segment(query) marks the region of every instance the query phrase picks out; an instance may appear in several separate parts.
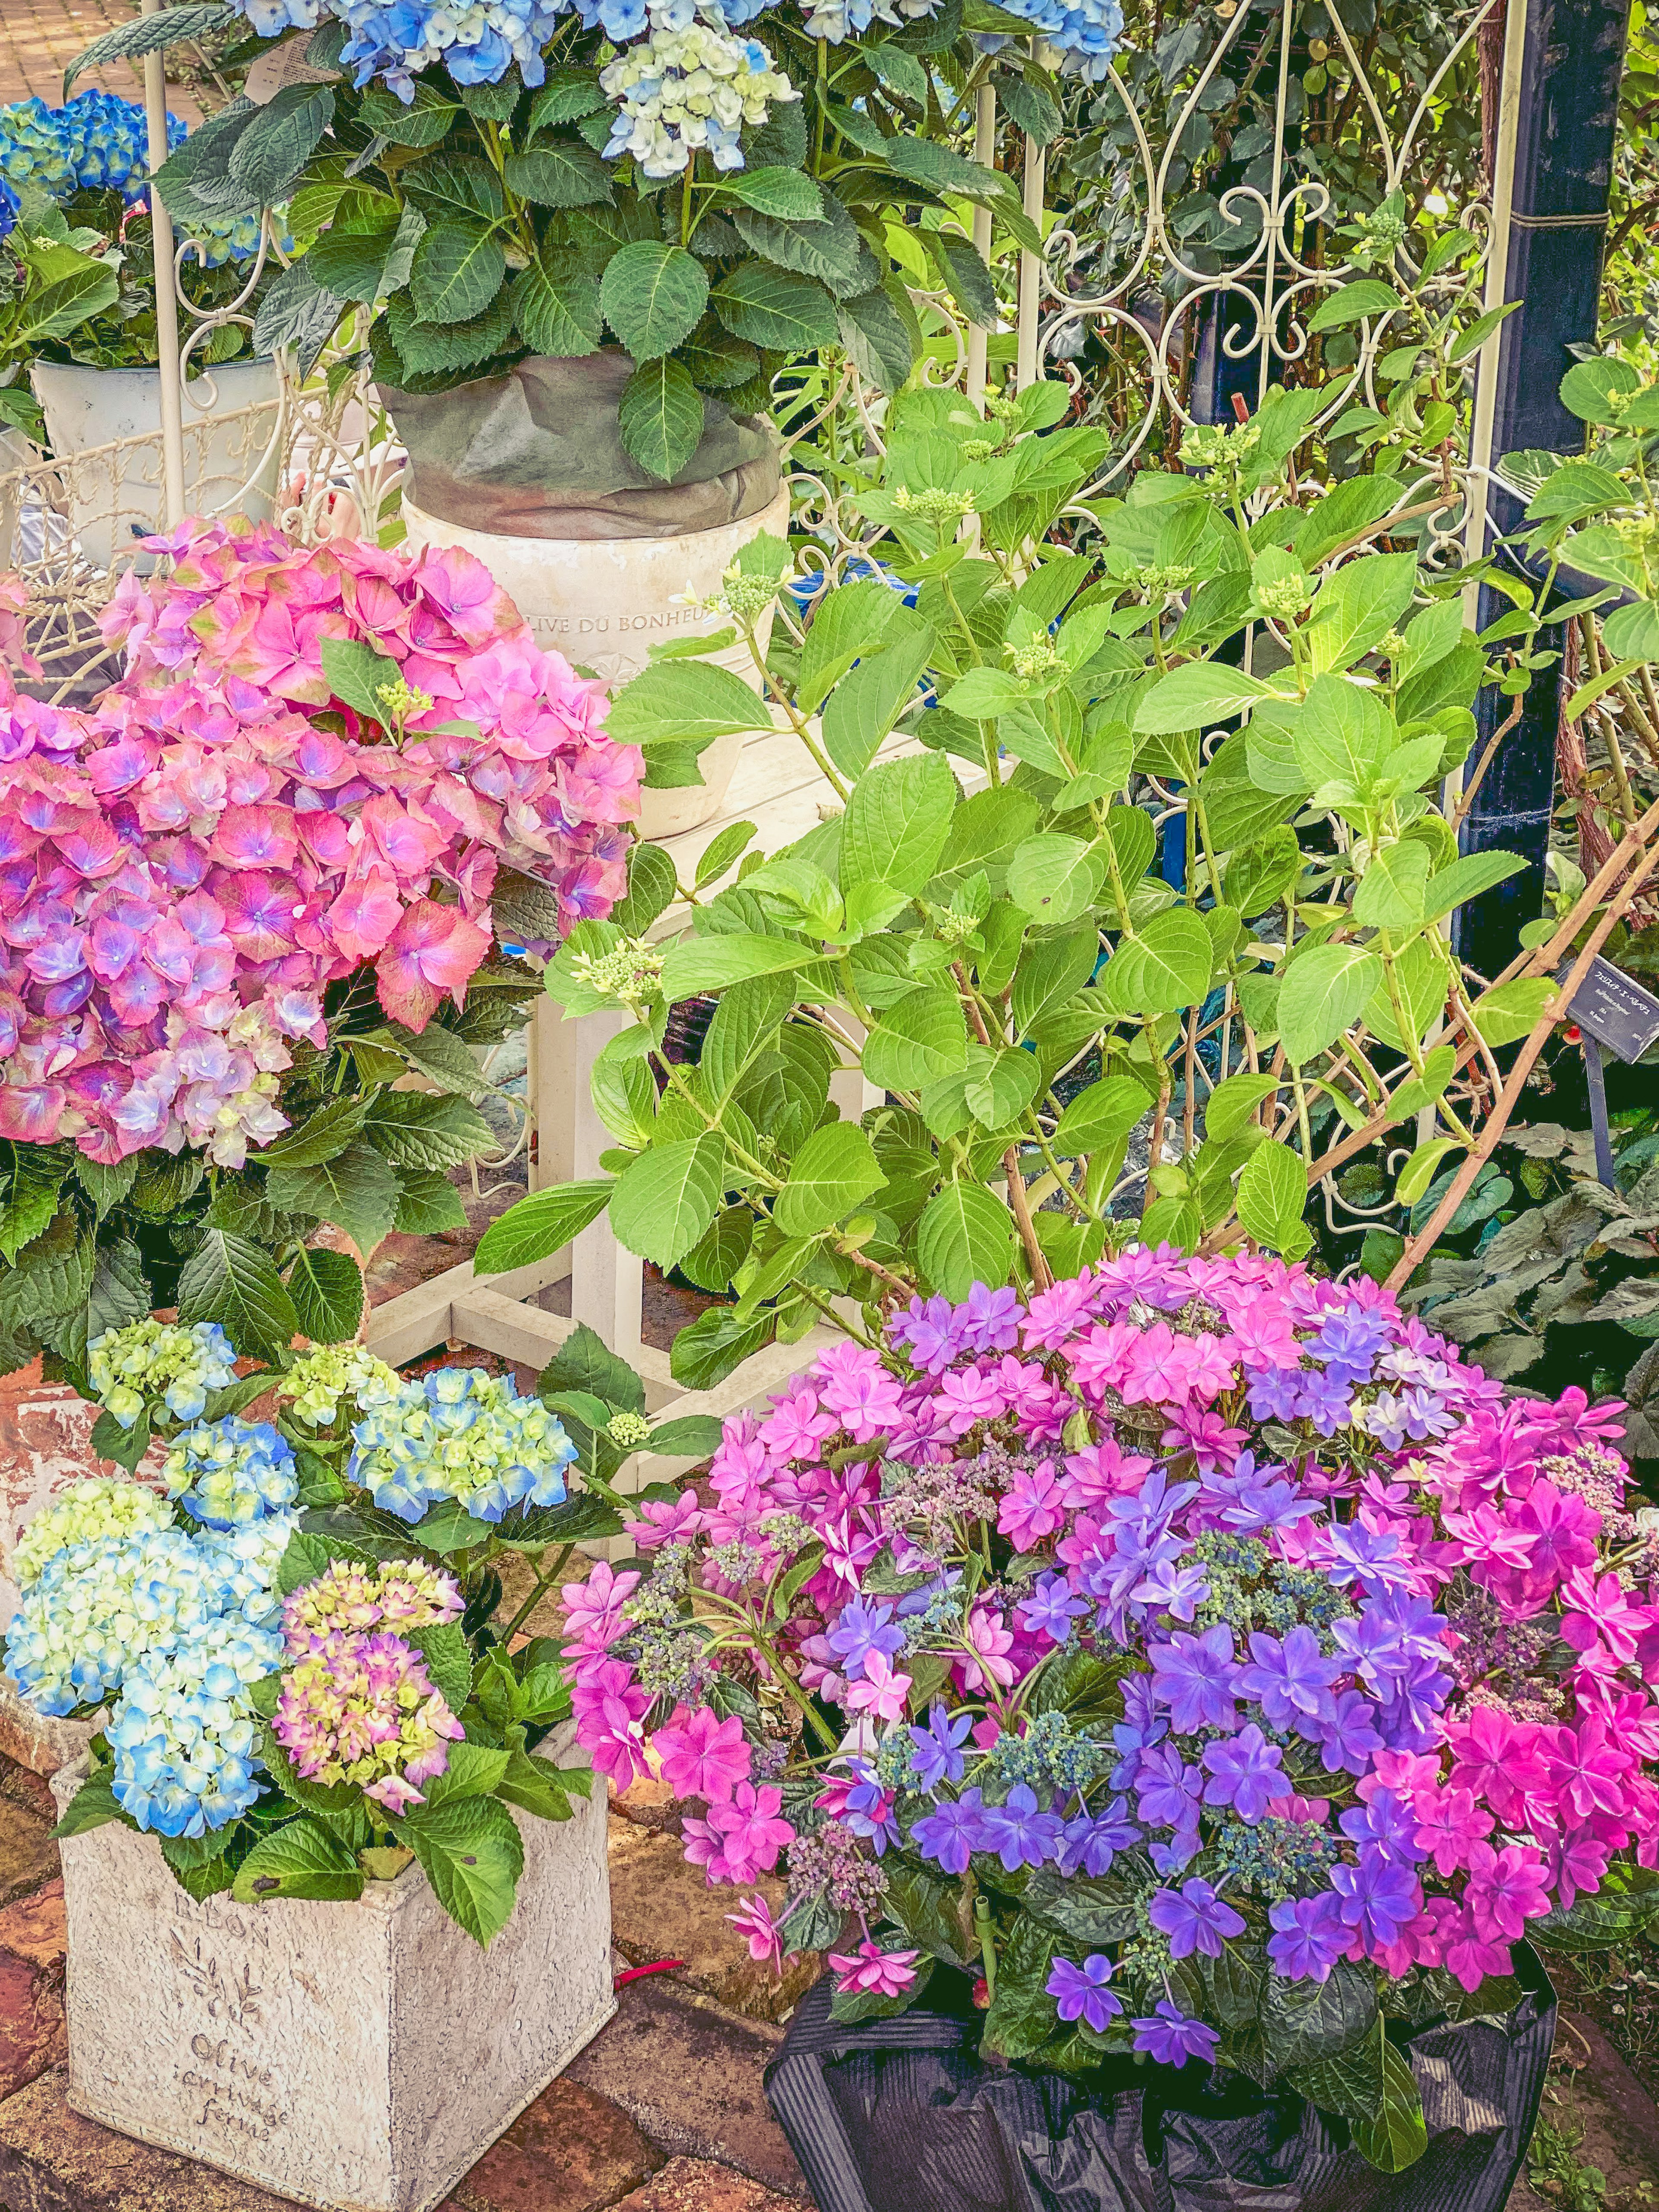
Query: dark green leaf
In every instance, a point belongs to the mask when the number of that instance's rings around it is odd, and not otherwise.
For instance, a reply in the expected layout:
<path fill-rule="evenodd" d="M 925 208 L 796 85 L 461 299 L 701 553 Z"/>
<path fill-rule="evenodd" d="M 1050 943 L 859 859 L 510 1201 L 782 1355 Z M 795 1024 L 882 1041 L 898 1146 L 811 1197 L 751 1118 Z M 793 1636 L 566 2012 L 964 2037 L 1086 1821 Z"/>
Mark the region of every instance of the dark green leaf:
<path fill-rule="evenodd" d="M 240 133 L 228 162 L 228 174 L 252 200 L 264 207 L 284 199 L 333 118 L 336 94 L 328 84 L 301 83 L 286 86 L 278 91 Z"/>
<path fill-rule="evenodd" d="M 665 482 L 673 480 L 692 459 L 703 438 L 705 418 L 704 403 L 688 371 L 678 360 L 661 358 L 641 362 L 624 388 L 617 408 L 621 441 L 631 458 L 649 474 Z"/>
<path fill-rule="evenodd" d="M 364 1304 L 363 1280 L 357 1261 L 349 1254 L 307 1248 L 300 1252 L 288 1277 L 288 1289 L 295 1308 L 300 1334 L 315 1344 L 346 1343 L 355 1340 Z"/>
<path fill-rule="evenodd" d="M 507 187 L 523 199 L 544 207 L 563 209 L 610 203 L 613 198 L 610 172 L 598 154 L 584 143 L 544 139 L 526 150 L 507 155 L 503 169 Z"/>
<path fill-rule="evenodd" d="M 274 1830 L 256 1843 L 236 1872 L 231 1893 L 242 1904 L 259 1903 L 280 1896 L 321 1900 L 351 1901 L 362 1896 L 365 1878 L 353 1855 L 319 1821 L 301 1817 Z"/>
<path fill-rule="evenodd" d="M 485 1947 L 510 1917 L 523 1865 L 523 1843 L 512 1816 L 501 1802 L 488 1797 L 469 1797 L 415 1810 L 392 1826 L 398 1838 L 414 1850 L 441 1905 L 465 1930 Z"/>
<path fill-rule="evenodd" d="M 181 1322 L 218 1322 L 240 1354 L 270 1358 L 287 1350 L 298 1327 L 294 1305 L 269 1255 L 244 1237 L 210 1228 L 180 1273 L 177 1308 Z"/>

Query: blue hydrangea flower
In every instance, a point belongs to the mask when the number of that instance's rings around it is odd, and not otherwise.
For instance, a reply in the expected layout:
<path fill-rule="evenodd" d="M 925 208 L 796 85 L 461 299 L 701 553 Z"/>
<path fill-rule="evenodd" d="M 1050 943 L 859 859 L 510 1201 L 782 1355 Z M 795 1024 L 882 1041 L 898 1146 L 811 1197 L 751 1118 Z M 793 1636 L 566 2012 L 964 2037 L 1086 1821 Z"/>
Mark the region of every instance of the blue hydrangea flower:
<path fill-rule="evenodd" d="M 1130 2024 L 1134 2031 L 1134 2049 L 1151 2057 L 1157 2063 L 1181 2068 L 1194 2057 L 1204 2063 L 1212 2062 L 1219 2045 L 1219 2033 L 1203 2021 L 1186 2016 L 1169 2000 L 1158 2000 L 1152 2015 L 1133 2018 Z"/>
<path fill-rule="evenodd" d="M 218 1576 L 221 1603 L 227 1614 L 238 1613 L 252 1626 L 262 1629 L 277 1626 L 283 1619 L 283 1600 L 274 1589 L 277 1567 L 300 1519 L 296 1510 L 270 1512 L 247 1524 L 226 1531 L 204 1529 L 194 1538 L 198 1550 Z"/>
<path fill-rule="evenodd" d="M 50 107 L 37 97 L 0 109 L 0 176 L 9 188 L 14 218 L 16 210 L 15 191 L 27 185 L 60 202 L 80 190 L 118 188 L 130 204 L 143 198 L 148 177 L 148 122 L 143 106 L 103 91 L 91 88 L 58 108 Z M 173 151 L 185 140 L 186 125 L 168 114 L 167 148 Z"/>
<path fill-rule="evenodd" d="M 447 1368 L 403 1385 L 386 1405 L 374 1408 L 355 1425 L 348 1479 L 370 1490 L 376 1504 L 412 1524 L 434 1504 L 453 1500 L 479 1519 L 495 1522 L 521 1500 L 544 1506 L 562 1503 L 567 1495 L 563 1471 L 577 1454 L 561 1423 L 538 1399 L 521 1396 L 509 1381 L 477 1370 Z"/>
<path fill-rule="evenodd" d="M 206 1623 L 197 1632 L 130 1668 L 106 1734 L 115 1759 L 112 1793 L 141 1828 L 172 1837 L 197 1837 L 223 1826 L 249 1808 L 260 1793 L 257 1718 L 247 1694 L 250 1686 L 278 1668 L 284 1651 L 281 1636 L 234 1616 Z"/>
<path fill-rule="evenodd" d="M 215 1529 L 242 1528 L 291 1504 L 299 1492 L 293 1449 L 270 1423 L 251 1424 L 232 1415 L 216 1422 L 197 1425 L 180 1434 L 167 1455 L 163 1471 L 170 1492 L 192 1517 Z"/>

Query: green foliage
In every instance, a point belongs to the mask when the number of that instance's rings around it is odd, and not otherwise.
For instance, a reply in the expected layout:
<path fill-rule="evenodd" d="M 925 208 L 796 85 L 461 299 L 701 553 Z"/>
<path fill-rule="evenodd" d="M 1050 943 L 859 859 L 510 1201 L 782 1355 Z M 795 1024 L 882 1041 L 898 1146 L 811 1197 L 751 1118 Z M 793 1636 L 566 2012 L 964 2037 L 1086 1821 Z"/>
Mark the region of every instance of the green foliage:
<path fill-rule="evenodd" d="M 1426 1108 L 1460 1152 L 1471 1137 L 1450 1094 L 1458 1053 L 1436 1040 L 1449 1010 L 1468 1048 L 1539 1018 L 1549 987 L 1526 977 L 1486 995 L 1450 962 L 1440 918 L 1510 872 L 1507 855 L 1457 856 L 1437 796 L 1487 665 L 1440 580 L 1420 576 L 1414 556 L 1337 539 L 1300 565 L 1284 543 L 1302 527 L 1287 470 L 1317 465 L 1318 391 L 1274 392 L 1245 427 L 1193 433 L 1200 473 L 1137 477 L 1121 498 L 1096 499 L 1089 554 L 1043 532 L 1099 465 L 1100 437 L 1063 423 L 1064 392 L 1040 384 L 975 416 L 948 392 L 907 391 L 886 411 L 884 457 L 846 465 L 841 496 L 877 531 L 878 557 L 917 587 L 914 608 L 872 576 L 825 592 L 799 635 L 779 619 L 763 653 L 757 626 L 787 559 L 775 540 L 757 541 L 727 598 L 732 623 L 831 787 L 834 817 L 782 852 L 741 862 L 747 831 L 706 858 L 689 927 L 630 951 L 677 893 L 655 867 L 610 923 L 588 923 L 550 965 L 547 988 L 572 1012 L 606 1005 L 609 973 L 626 974 L 634 1028 L 593 1078 L 612 1179 L 536 1194 L 490 1229 L 481 1266 L 538 1260 L 601 1212 L 625 1245 L 736 1299 L 681 1334 L 675 1374 L 705 1387 L 753 1349 L 861 1304 L 866 1334 L 890 1297 L 1042 1280 L 1079 1267 L 1127 1214 L 1149 1239 L 1240 1241 L 1298 1256 L 1310 1247 L 1304 1199 L 1330 1116 L 1381 1133 Z M 703 650 L 663 656 L 617 694 L 610 727 L 652 754 L 754 726 L 757 692 Z M 661 1057 L 665 1006 L 707 993 L 719 1006 L 697 1067 Z M 1152 813 L 1170 783 L 1190 792 L 1184 879 L 1166 880 Z M 1283 643 L 1241 672 L 1227 644 L 1255 606 Z M 853 1067 L 881 1099 L 854 1120 L 831 1097 L 833 1075 Z M 1125 1176 L 1127 1147 L 1140 1129 L 1153 1158 L 1144 1176 Z M 1326 830 L 1300 848 L 1289 815 Z M 1244 731 L 1208 743 L 1217 723 L 1243 715 Z M 882 757 L 891 731 L 921 744 Z M 1373 522 L 1405 495 L 1385 488 Z"/>

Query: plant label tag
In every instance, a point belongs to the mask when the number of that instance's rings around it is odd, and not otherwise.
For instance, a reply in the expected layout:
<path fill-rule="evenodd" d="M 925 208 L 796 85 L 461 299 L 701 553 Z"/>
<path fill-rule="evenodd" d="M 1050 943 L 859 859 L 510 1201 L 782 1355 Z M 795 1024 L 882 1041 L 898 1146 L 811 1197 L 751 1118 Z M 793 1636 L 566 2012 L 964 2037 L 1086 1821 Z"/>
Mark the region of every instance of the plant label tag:
<path fill-rule="evenodd" d="M 304 30 L 258 56 L 247 70 L 243 88 L 245 96 L 255 105 L 268 105 L 280 91 L 295 84 L 336 82 L 341 72 L 313 65 L 307 58 L 312 34 Z"/>
<path fill-rule="evenodd" d="M 1606 960 L 1597 957 L 1592 962 L 1570 1004 L 1560 1012 L 1626 1063 L 1635 1061 L 1659 1036 L 1659 999 Z M 1572 964 L 1570 961 L 1560 971 L 1557 980 L 1565 981 Z"/>

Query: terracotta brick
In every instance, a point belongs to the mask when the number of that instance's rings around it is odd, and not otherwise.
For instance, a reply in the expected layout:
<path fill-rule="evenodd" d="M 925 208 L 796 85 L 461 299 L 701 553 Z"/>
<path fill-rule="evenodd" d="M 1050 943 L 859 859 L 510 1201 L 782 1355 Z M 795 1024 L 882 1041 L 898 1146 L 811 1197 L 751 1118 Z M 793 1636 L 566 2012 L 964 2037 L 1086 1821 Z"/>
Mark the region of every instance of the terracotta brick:
<path fill-rule="evenodd" d="M 61 1991 L 51 1972 L 11 1954 L 0 1954 L 0 2098 L 9 2097 L 52 2068 L 67 2063 L 67 2043 Z"/>
<path fill-rule="evenodd" d="M 817 1978 L 822 1966 L 816 1954 L 806 1954 L 789 1968 L 780 1984 L 769 1965 L 752 1960 L 747 1945 L 725 1917 L 736 1904 L 736 1893 L 727 1886 L 711 1890 L 699 1869 L 685 1862 L 678 1837 L 635 1824 L 613 1813 L 609 1826 L 613 1942 L 633 1965 L 681 1959 L 684 1979 L 749 2019 L 774 2020 L 787 2013 Z M 755 1885 L 775 1911 L 785 1899 L 782 1885 L 764 1876 Z"/>
<path fill-rule="evenodd" d="M 64 1890 L 61 1876 L 0 1912 L 0 1951 L 10 1953 L 40 1967 L 61 1972 L 66 1952 Z"/>
<path fill-rule="evenodd" d="M 568 2075 L 623 2108 L 651 2140 L 673 2153 L 727 2164 L 776 2190 L 802 2195 L 805 2187 L 787 2143 L 766 2102 L 762 2075 L 782 2039 L 781 2029 L 741 2019 L 659 1976 L 630 1984 L 621 1992 L 619 2014 L 573 2063 Z"/>
<path fill-rule="evenodd" d="M 613 2212 L 800 2212 L 800 2200 L 784 2197 L 724 2166 L 684 2157 L 673 2160 L 641 2189 L 619 2201 Z"/>
<path fill-rule="evenodd" d="M 454 2198 L 465 2212 L 599 2212 L 663 2164 L 663 2154 L 655 2149 L 625 2112 L 594 2091 L 561 2078 L 528 2108 L 458 2185 Z"/>

